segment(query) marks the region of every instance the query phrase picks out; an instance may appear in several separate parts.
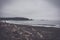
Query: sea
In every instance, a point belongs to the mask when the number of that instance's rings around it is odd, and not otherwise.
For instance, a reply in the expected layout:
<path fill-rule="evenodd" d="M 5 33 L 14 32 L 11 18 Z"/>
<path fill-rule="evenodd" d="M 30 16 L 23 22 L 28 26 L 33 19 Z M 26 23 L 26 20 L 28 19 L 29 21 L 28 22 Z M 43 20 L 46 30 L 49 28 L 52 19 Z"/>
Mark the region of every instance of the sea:
<path fill-rule="evenodd" d="M 39 20 L 32 20 L 28 21 L 30 20 L 26 21 L 27 20 L 23 21 L 22 20 L 20 21 L 13 20 L 9 20 L 5 22 L 15 24 L 28 25 L 33 26 L 37 27 L 35 26 L 40 27 L 53 27 L 60 28 L 60 21 L 52 20 L 43 21 Z"/>

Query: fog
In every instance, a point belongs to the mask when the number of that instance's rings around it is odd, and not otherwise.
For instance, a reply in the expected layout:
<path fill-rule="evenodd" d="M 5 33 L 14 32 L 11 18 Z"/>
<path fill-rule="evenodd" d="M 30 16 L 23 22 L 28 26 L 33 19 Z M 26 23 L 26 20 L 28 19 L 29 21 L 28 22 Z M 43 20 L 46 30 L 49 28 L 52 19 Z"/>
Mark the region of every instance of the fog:
<path fill-rule="evenodd" d="M 60 20 L 59 17 L 60 17 L 59 13 L 60 15 L 60 9 L 59 11 L 60 7 L 60 4 L 59 6 L 60 1 L 59 0 L 55 1 L 57 0 L 0 0 L 1 2 L 0 6 L 1 4 L 1 10 L 0 17 L 25 17 L 35 19 L 40 19 L 53 20 Z"/>

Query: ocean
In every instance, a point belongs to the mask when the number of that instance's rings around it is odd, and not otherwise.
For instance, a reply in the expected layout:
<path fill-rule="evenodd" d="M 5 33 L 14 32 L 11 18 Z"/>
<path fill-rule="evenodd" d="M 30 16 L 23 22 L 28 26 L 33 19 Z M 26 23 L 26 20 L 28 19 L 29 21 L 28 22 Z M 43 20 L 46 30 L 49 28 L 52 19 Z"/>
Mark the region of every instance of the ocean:
<path fill-rule="evenodd" d="M 10 20 L 6 21 L 7 23 L 18 24 L 26 25 L 35 26 L 46 27 L 53 27 L 60 28 L 60 21 L 51 20 L 49 21 L 42 21 L 38 20 L 28 21 L 19 21 Z"/>

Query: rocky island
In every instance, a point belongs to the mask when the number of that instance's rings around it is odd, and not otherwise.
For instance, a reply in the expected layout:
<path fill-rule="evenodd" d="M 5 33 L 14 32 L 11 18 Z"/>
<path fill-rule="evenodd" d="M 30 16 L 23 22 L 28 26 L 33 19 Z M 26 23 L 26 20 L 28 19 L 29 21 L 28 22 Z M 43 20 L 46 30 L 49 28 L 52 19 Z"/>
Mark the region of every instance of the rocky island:
<path fill-rule="evenodd" d="M 0 20 L 33 20 L 28 18 L 22 17 L 1 17 Z"/>

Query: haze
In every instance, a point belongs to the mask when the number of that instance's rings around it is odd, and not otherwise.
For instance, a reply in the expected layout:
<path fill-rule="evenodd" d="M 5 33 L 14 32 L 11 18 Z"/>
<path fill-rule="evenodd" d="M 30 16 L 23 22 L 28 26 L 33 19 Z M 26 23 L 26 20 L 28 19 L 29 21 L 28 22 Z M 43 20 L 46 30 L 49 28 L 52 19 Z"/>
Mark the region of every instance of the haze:
<path fill-rule="evenodd" d="M 1 3 L 1 7 L 2 5 L 0 16 L 3 17 L 25 17 L 35 19 L 41 19 L 54 20 L 60 20 L 59 17 L 60 17 L 59 13 L 60 14 L 59 8 L 60 8 L 58 4 L 57 6 L 58 2 L 56 3 L 55 4 L 56 0 L 55 2 L 51 0 L 52 1 L 44 0 L 4 0 L 6 1 L 3 0 Z"/>

